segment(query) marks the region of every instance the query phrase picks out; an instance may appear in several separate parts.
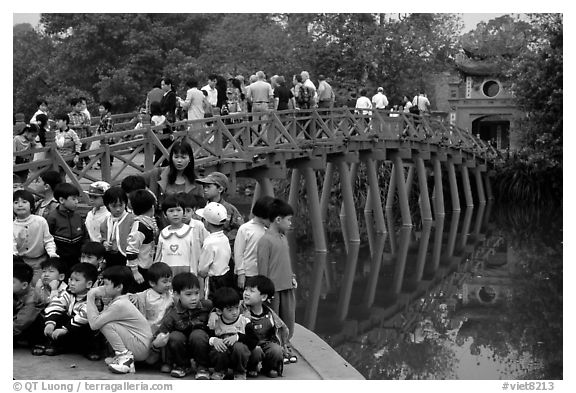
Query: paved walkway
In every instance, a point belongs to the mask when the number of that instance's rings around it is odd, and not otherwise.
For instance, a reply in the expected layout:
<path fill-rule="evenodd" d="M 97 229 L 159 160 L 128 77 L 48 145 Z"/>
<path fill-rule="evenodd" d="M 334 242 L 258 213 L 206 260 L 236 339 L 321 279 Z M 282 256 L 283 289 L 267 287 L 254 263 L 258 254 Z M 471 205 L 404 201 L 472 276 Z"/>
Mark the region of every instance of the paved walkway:
<path fill-rule="evenodd" d="M 29 349 L 15 348 L 13 352 L 13 377 L 18 380 L 131 380 L 136 378 L 140 380 L 178 380 L 151 368 L 141 365 L 137 365 L 135 374 L 122 375 L 109 372 L 106 367 L 103 360 L 95 362 L 89 361 L 80 355 L 68 354 L 51 357 L 43 356 L 32 356 Z M 294 337 L 292 341 L 292 345 L 298 356 L 298 363 L 286 365 L 284 369 L 284 374 L 282 378 L 272 379 L 259 375 L 258 380 L 278 381 L 283 380 L 310 380 L 333 379 L 364 379 L 361 375 L 329 346 L 315 334 L 297 324 Z M 194 376 L 187 376 L 184 380 L 192 380 Z"/>

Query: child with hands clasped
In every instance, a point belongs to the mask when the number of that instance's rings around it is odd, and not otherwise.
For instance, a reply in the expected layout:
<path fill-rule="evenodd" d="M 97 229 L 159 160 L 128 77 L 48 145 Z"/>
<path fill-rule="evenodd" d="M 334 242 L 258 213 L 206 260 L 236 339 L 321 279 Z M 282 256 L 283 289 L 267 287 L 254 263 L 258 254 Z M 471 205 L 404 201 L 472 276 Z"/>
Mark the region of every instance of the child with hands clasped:
<path fill-rule="evenodd" d="M 115 373 L 135 373 L 134 361 L 145 361 L 149 355 L 149 350 L 152 334 L 149 323 L 145 318 L 130 301 L 127 294 L 134 286 L 134 280 L 131 270 L 125 266 L 113 266 L 105 270 L 102 275 L 103 281 L 103 286 L 91 289 L 87 296 L 87 316 L 90 326 L 94 330 L 99 330 L 111 346 L 115 353 L 114 357 L 106 361 L 109 370 Z M 96 302 L 96 297 L 107 297 L 112 299 L 109 305 L 99 312 Z"/>
<path fill-rule="evenodd" d="M 58 257 L 55 241 L 49 229 L 48 222 L 43 217 L 31 214 L 31 212 L 34 208 L 34 197 L 28 190 L 16 190 L 13 194 L 13 212 L 16 218 L 13 222 L 13 254 L 22 257 L 23 261 L 27 263 L 33 268 L 34 274 L 32 281 L 33 286 L 40 276 L 41 270 L 41 263 L 51 257 Z"/>
<path fill-rule="evenodd" d="M 61 296 L 67 289 L 67 285 L 64 281 L 66 271 L 65 264 L 61 261 L 59 257 L 52 257 L 47 260 L 42 262 L 40 266 L 42 270 L 40 279 L 37 281 L 35 289 L 37 295 L 43 304 L 46 306 L 54 299 Z"/>
<path fill-rule="evenodd" d="M 201 222 L 192 219 L 190 225 L 184 223 L 184 208 L 180 199 L 174 195 L 168 195 L 162 203 L 162 210 L 165 215 L 169 225 L 161 231 L 156 249 L 156 254 L 155 261 L 160 261 L 165 263 L 171 268 L 174 275 L 183 272 L 190 272 L 196 275 L 198 274 L 198 267 L 203 241 L 210 234 Z"/>
<path fill-rule="evenodd" d="M 228 287 L 221 287 L 214 294 L 214 305 L 217 315 L 215 318 L 213 313 L 208 323 L 208 328 L 214 331 L 214 336 L 209 339 L 209 343 L 212 348 L 210 352 L 210 359 L 214 367 L 214 372 L 210 379 L 219 380 L 223 380 L 229 367 L 233 370 L 234 375 L 234 379 L 245 380 L 248 362 L 251 352 L 254 348 L 258 340 L 252 329 L 249 319 L 240 313 L 240 296 L 235 289 Z"/>

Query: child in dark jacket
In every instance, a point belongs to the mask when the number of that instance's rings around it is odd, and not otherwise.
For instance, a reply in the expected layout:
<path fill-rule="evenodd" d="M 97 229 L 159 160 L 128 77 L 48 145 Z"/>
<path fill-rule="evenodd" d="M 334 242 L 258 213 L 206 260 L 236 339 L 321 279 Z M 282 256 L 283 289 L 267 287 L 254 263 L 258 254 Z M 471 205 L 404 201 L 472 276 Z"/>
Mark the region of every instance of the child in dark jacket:
<path fill-rule="evenodd" d="M 171 376 L 181 379 L 191 372 L 190 359 L 194 360 L 197 366 L 195 379 L 209 379 L 210 375 L 208 369 L 210 365 L 209 354 L 210 349 L 207 323 L 212 304 L 210 300 L 200 299 L 200 284 L 197 277 L 191 273 L 179 273 L 173 277 L 172 286 L 174 294 L 174 305 L 167 310 L 159 328 L 153 338 L 151 349 L 156 352 L 161 348 L 167 346 L 167 354 L 173 365 Z"/>
<path fill-rule="evenodd" d="M 54 191 L 54 196 L 59 202 L 59 206 L 48 215 L 47 219 L 49 230 L 55 240 L 57 254 L 66 264 L 68 268 L 78 263 L 81 255 L 81 246 L 88 238 L 87 232 L 83 221 L 80 215 L 76 212 L 78 205 L 78 201 L 80 194 L 79 190 L 73 185 L 68 183 L 62 183 L 57 185 Z"/>

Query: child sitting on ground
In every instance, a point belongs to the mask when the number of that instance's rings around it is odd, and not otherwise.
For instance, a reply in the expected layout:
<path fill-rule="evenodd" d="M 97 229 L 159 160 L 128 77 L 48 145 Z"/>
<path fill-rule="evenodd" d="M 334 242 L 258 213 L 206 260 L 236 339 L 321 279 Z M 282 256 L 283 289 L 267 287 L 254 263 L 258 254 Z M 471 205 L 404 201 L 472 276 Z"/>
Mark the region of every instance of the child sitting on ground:
<path fill-rule="evenodd" d="M 134 221 L 134 215 L 126 210 L 128 199 L 127 195 L 120 186 L 115 186 L 110 188 L 104 192 L 102 197 L 103 203 L 106 208 L 110 213 L 100 226 L 101 239 L 106 250 L 105 258 L 107 267 L 116 266 L 126 266 L 127 260 L 128 236 L 132 228 Z"/>
<path fill-rule="evenodd" d="M 196 365 L 196 379 L 209 379 L 210 375 L 208 370 L 210 366 L 209 355 L 210 350 L 207 323 L 210 311 L 212 307 L 212 301 L 201 299 L 200 285 L 197 277 L 191 273 L 181 273 L 174 276 L 172 283 L 174 295 L 174 304 L 166 313 L 152 343 L 152 350 L 157 351 L 161 348 L 167 346 L 167 354 L 172 363 L 171 377 L 182 378 L 192 371 L 190 359 L 193 359 Z"/>
<path fill-rule="evenodd" d="M 253 219 L 241 225 L 237 233 L 234 245 L 234 251 L 235 273 L 237 276 L 237 287 L 243 291 L 245 283 L 248 278 L 258 275 L 257 258 L 257 243 L 264 234 L 267 228 L 270 224 L 268 217 L 268 206 L 275 199 L 270 196 L 265 196 L 258 199 L 254 204 L 252 208 Z"/>
<path fill-rule="evenodd" d="M 42 262 L 40 266 L 42 271 L 40 279 L 37 281 L 35 289 L 37 296 L 46 307 L 51 301 L 60 296 L 66 291 L 68 285 L 64 281 L 66 274 L 65 264 L 61 261 L 59 257 L 52 257 L 47 260 Z"/>
<path fill-rule="evenodd" d="M 204 224 L 207 230 L 210 234 L 204 239 L 200 256 L 198 271 L 199 277 L 206 278 L 205 287 L 205 297 L 211 299 L 212 295 L 218 288 L 232 286 L 232 273 L 229 266 L 231 251 L 228 239 L 223 232 L 224 223 L 227 219 L 227 213 L 224 206 L 215 202 L 209 202 L 204 209 L 199 209 L 196 213 L 204 219 Z"/>
<path fill-rule="evenodd" d="M 287 326 L 269 306 L 269 300 L 274 296 L 275 290 L 273 282 L 268 278 L 261 275 L 257 275 L 246 282 L 243 294 L 243 304 L 246 308 L 245 315 L 251 320 L 254 331 L 258 339 L 257 347 L 251 353 L 248 363 L 248 377 L 257 377 L 258 373 L 258 365 L 261 361 L 262 367 L 261 372 L 269 377 L 273 378 L 282 375 L 283 369 L 283 353 L 287 351 L 286 346 L 288 339 L 289 332 Z"/>
<path fill-rule="evenodd" d="M 45 355 L 52 356 L 64 351 L 82 352 L 90 360 L 99 360 L 101 356 L 101 340 L 90 328 L 87 317 L 86 304 L 86 295 L 97 278 L 97 268 L 91 264 L 83 263 L 78 263 L 71 268 L 67 290 L 51 301 L 44 311 L 44 317 L 45 321 L 44 334 L 46 338 Z"/>
<path fill-rule="evenodd" d="M 180 199 L 173 195 L 168 195 L 162 203 L 162 210 L 169 225 L 164 228 L 160 233 L 156 250 L 156 254 L 155 261 L 160 261 L 165 263 L 171 268 L 174 275 L 183 272 L 190 272 L 196 275 L 198 274 L 198 265 L 201 251 L 204 240 L 209 234 L 202 223 L 196 220 L 191 221 L 193 226 L 188 225 L 183 222 L 184 210 Z"/>
<path fill-rule="evenodd" d="M 257 248 L 257 264 L 259 273 L 271 279 L 276 291 L 272 300 L 272 308 L 288 326 L 290 339 L 294 333 L 295 315 L 295 290 L 297 286 L 296 279 L 292 269 L 289 248 L 286 233 L 291 227 L 293 208 L 283 200 L 276 198 L 269 206 L 269 213 L 268 217 L 271 223 L 269 228 L 259 241 Z M 296 362 L 297 358 L 288 352 L 285 362 Z M 287 349 L 290 353 L 290 345 Z"/>
<path fill-rule="evenodd" d="M 33 286 L 40 276 L 41 270 L 41 263 L 51 257 L 58 257 L 56 250 L 56 245 L 46 220 L 42 217 L 30 213 L 34 208 L 34 197 L 29 191 L 21 189 L 13 192 L 13 212 L 16 218 L 13 222 L 13 254 L 18 255 L 33 268 L 34 274 L 32 280 Z"/>
<path fill-rule="evenodd" d="M 90 241 L 100 242 L 102 241 L 101 228 L 102 223 L 105 221 L 110 214 L 109 210 L 104 206 L 103 197 L 104 193 L 111 187 L 108 183 L 103 181 L 98 181 L 91 184 L 88 191 L 84 191 L 89 197 L 89 202 L 92 208 L 87 214 L 85 220 L 85 224 L 89 237 Z"/>
<path fill-rule="evenodd" d="M 36 209 L 34 214 L 47 218 L 50 213 L 57 208 L 58 202 L 54 197 L 54 190 L 56 186 L 62 182 L 62 177 L 57 171 L 49 170 L 40 175 L 31 186 L 33 192 L 43 196 L 36 203 Z"/>
<path fill-rule="evenodd" d="M 31 283 L 33 275 L 33 269 L 18 256 L 14 256 L 13 269 L 13 343 L 16 344 L 23 341 L 30 345 L 38 344 L 41 340 L 43 328 L 41 314 L 44 307 L 45 306 L 37 295 Z"/>
<path fill-rule="evenodd" d="M 146 190 L 136 190 L 131 193 L 129 198 L 133 211 L 136 216 L 128 237 L 127 254 L 127 266 L 131 269 L 140 290 L 147 289 L 146 276 L 146 272 L 153 262 L 155 247 L 155 239 L 158 233 L 158 228 L 154 216 L 154 207 L 156 203 L 156 199 L 153 194 Z"/>
<path fill-rule="evenodd" d="M 251 352 L 256 346 L 258 339 L 254 332 L 249 319 L 240 313 L 240 296 L 235 289 L 228 287 L 221 287 L 214 294 L 214 305 L 217 314 L 217 318 L 210 318 L 208 324 L 208 328 L 214 331 L 214 336 L 209 339 L 209 343 L 212 348 L 210 351 L 210 359 L 214 367 L 214 372 L 210 379 L 219 380 L 223 380 L 229 368 L 233 369 L 234 379 L 245 380 L 248 362 Z"/>
<path fill-rule="evenodd" d="M 93 330 L 99 330 L 106 339 L 114 351 L 115 356 L 107 361 L 108 369 L 115 373 L 135 373 L 134 362 L 147 360 L 149 353 L 149 348 L 152 335 L 148 321 L 130 301 L 127 294 L 134 286 L 134 280 L 131 270 L 125 266 L 113 266 L 105 270 L 102 275 L 104 285 L 90 290 L 87 296 L 87 315 L 90 326 Z M 96 297 L 107 297 L 112 299 L 109 305 L 102 311 L 97 310 Z"/>
<path fill-rule="evenodd" d="M 71 184 L 67 183 L 61 183 L 56 186 L 54 193 L 55 198 L 60 202 L 58 208 L 51 212 L 47 219 L 50 232 L 54 237 L 57 253 L 69 268 L 79 262 L 82 244 L 87 240 L 87 232 L 85 228 L 84 221 L 77 212 L 78 202 L 80 194 L 79 190 Z"/>

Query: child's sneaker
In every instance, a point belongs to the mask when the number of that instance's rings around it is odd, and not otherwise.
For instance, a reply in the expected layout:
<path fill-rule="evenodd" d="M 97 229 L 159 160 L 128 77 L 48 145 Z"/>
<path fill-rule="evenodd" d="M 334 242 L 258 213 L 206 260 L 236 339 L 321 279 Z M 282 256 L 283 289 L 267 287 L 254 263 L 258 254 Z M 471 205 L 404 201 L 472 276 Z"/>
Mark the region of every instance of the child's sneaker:
<path fill-rule="evenodd" d="M 192 370 L 181 367 L 176 366 L 171 370 L 170 375 L 172 377 L 179 378 L 183 378 L 190 373 L 190 371 Z"/>
<path fill-rule="evenodd" d="M 234 373 L 234 380 L 246 380 L 246 373 Z"/>
<path fill-rule="evenodd" d="M 109 370 L 115 373 L 123 374 L 130 373 L 135 373 L 134 360 L 133 354 L 129 351 L 125 351 L 117 354 L 108 365 Z"/>
<path fill-rule="evenodd" d="M 215 380 L 223 380 L 225 378 L 225 374 L 221 372 L 215 372 L 217 371 L 213 372 L 210 378 L 210 379 Z"/>
<path fill-rule="evenodd" d="M 209 380 L 210 378 L 210 373 L 205 367 L 199 366 L 196 373 L 195 378 L 197 380 Z"/>
<path fill-rule="evenodd" d="M 279 375 L 278 371 L 274 370 L 270 370 L 267 372 L 267 376 L 270 378 L 277 378 Z"/>

